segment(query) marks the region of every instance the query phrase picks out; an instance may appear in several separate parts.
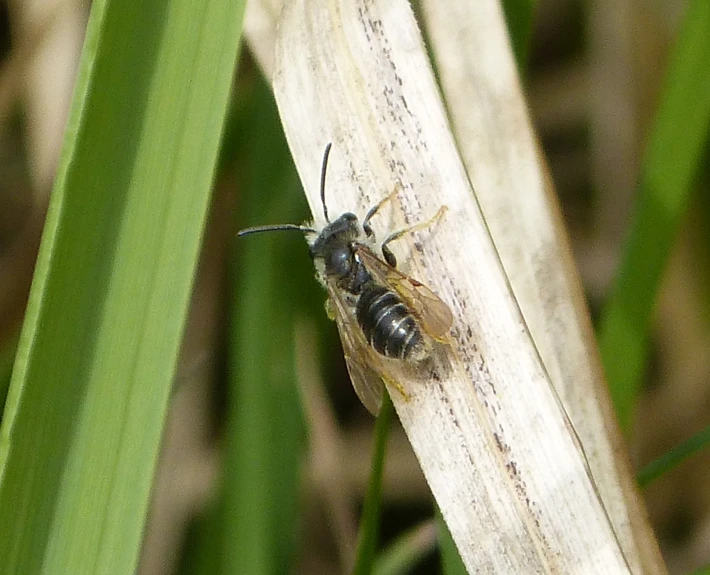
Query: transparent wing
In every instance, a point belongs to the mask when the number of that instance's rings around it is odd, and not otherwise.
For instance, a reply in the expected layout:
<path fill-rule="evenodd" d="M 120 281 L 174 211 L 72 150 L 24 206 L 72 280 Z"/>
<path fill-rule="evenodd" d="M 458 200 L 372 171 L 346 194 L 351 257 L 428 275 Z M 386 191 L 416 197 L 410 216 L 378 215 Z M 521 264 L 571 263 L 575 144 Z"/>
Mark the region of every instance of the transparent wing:
<path fill-rule="evenodd" d="M 446 341 L 453 322 L 452 312 L 444 302 L 426 286 L 394 268 L 382 260 L 366 246 L 357 246 L 357 253 L 366 267 L 379 283 L 389 286 L 397 292 L 419 322 L 422 328 L 429 336 L 438 341 Z"/>
<path fill-rule="evenodd" d="M 344 299 L 341 291 L 336 287 L 328 284 L 328 291 L 333 307 L 333 311 L 340 336 L 346 362 L 353 386 L 360 400 L 370 413 L 377 417 L 382 403 L 383 383 L 380 360 L 376 357 L 376 353 L 369 345 L 365 339 L 350 306 Z"/>

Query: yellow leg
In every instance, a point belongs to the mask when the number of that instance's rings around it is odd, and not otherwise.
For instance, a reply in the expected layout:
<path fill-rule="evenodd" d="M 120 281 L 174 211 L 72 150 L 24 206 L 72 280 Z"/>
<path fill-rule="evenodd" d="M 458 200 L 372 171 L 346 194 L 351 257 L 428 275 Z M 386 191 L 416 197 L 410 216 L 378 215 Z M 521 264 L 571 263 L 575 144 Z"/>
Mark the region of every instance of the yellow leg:
<path fill-rule="evenodd" d="M 436 224 L 447 211 L 449 207 L 442 205 L 433 217 L 425 221 L 395 232 L 388 236 L 382 244 L 381 249 L 386 262 L 393 267 L 396 267 L 396 259 L 394 255 L 388 247 L 388 244 L 402 237 L 403 235 L 421 230 Z"/>
<path fill-rule="evenodd" d="M 411 397 L 405 390 L 403 386 L 399 382 L 389 378 L 383 378 L 388 387 L 394 387 L 403 397 L 406 401 L 410 401 Z"/>
<path fill-rule="evenodd" d="M 363 221 L 363 228 L 367 236 L 374 239 L 374 233 L 370 225 L 370 220 L 381 208 L 385 204 L 395 198 L 402 189 L 402 184 L 398 181 L 392 191 L 368 211 Z"/>

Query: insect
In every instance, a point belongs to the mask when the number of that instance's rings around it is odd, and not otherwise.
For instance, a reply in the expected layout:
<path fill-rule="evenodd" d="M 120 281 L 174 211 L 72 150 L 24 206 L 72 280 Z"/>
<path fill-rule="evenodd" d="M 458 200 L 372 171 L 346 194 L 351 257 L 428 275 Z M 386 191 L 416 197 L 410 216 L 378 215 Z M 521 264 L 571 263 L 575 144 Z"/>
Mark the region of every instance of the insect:
<path fill-rule="evenodd" d="M 421 364 L 431 355 L 434 342 L 446 342 L 453 319 L 452 313 L 446 304 L 427 287 L 397 269 L 397 260 L 387 245 L 405 234 L 429 226 L 444 214 L 445 207 L 441 208 L 431 220 L 390 234 L 379 247 L 382 257 L 378 257 L 376 238 L 370 222 L 379 209 L 396 194 L 397 189 L 369 210 L 361 223 L 355 214 L 346 212 L 331 222 L 325 199 L 325 185 L 328 160 L 332 144 L 328 143 L 323 156 L 320 183 L 320 196 L 326 225 L 320 230 L 311 225 L 282 224 L 247 228 L 237 233 L 239 237 L 256 233 L 297 229 L 305 234 L 318 279 L 328 292 L 327 315 L 336 321 L 352 383 L 358 396 L 367 409 L 376 416 L 381 406 L 383 380 L 395 386 L 406 397 L 406 393 L 399 382 L 403 369 Z"/>

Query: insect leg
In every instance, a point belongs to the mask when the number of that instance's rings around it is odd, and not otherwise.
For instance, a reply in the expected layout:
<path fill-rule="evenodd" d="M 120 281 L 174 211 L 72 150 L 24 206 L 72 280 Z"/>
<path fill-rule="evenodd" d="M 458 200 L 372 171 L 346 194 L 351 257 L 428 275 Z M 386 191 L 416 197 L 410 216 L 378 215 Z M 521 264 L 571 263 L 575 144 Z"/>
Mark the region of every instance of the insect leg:
<path fill-rule="evenodd" d="M 363 221 L 363 229 L 369 239 L 374 239 L 375 235 L 370 223 L 371 218 L 375 215 L 384 204 L 391 200 L 402 190 L 402 186 L 400 182 L 397 182 L 393 190 L 379 202 L 368 211 Z"/>
<path fill-rule="evenodd" d="M 441 206 L 433 217 L 425 221 L 392 233 L 383 241 L 381 248 L 384 259 L 391 267 L 397 267 L 397 261 L 392 251 L 389 249 L 388 244 L 400 238 L 404 235 L 410 233 L 432 226 L 443 216 L 447 209 L 447 206 Z"/>
<path fill-rule="evenodd" d="M 410 401 L 411 397 L 405 390 L 402 384 L 394 379 L 389 377 L 381 376 L 386 385 L 393 387 L 402 395 L 405 401 Z"/>

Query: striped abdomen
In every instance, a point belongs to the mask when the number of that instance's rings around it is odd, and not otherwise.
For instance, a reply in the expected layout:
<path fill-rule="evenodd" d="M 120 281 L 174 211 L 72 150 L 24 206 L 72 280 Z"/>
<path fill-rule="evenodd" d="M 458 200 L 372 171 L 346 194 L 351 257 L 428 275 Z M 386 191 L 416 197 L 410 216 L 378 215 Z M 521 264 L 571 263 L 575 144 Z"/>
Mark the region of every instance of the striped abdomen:
<path fill-rule="evenodd" d="M 367 340 L 374 349 L 386 357 L 402 359 L 419 359 L 423 348 L 423 339 L 419 328 L 413 316 L 395 293 L 381 286 L 375 285 L 369 285 L 363 291 L 357 303 L 356 310 L 356 316 Z"/>

